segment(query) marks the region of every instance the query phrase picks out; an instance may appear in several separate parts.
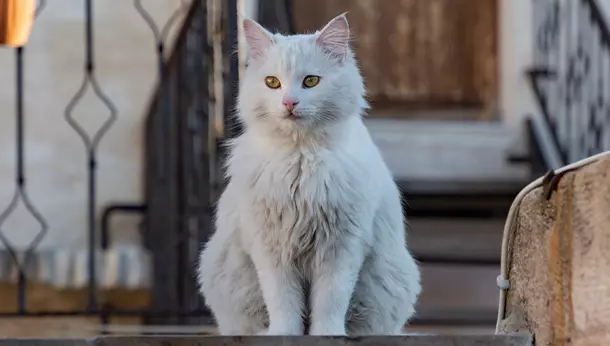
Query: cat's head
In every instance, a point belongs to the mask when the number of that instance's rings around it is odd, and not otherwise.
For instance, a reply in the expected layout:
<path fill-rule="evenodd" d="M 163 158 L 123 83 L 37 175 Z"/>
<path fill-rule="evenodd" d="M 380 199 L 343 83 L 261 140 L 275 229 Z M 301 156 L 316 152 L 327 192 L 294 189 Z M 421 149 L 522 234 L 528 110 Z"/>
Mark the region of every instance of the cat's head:
<path fill-rule="evenodd" d="M 288 36 L 271 33 L 253 20 L 247 19 L 243 20 L 243 29 L 246 40 L 248 63 L 241 83 L 238 106 L 240 117 L 247 127 L 254 127 L 275 133 L 292 136 L 322 131 L 341 122 L 350 117 L 359 116 L 367 106 L 364 96 L 365 92 L 362 77 L 349 45 L 350 31 L 346 16 L 342 14 L 333 19 L 323 28 L 313 34 L 292 35 Z"/>

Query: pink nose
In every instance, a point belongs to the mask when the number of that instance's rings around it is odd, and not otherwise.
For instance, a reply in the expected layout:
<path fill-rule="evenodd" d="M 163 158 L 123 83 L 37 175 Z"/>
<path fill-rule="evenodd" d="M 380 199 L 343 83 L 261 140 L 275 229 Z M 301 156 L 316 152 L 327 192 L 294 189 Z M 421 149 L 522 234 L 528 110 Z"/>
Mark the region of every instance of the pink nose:
<path fill-rule="evenodd" d="M 285 107 L 290 111 L 294 110 L 294 109 L 299 102 L 299 101 L 293 99 L 287 98 L 283 98 L 282 102 Z"/>

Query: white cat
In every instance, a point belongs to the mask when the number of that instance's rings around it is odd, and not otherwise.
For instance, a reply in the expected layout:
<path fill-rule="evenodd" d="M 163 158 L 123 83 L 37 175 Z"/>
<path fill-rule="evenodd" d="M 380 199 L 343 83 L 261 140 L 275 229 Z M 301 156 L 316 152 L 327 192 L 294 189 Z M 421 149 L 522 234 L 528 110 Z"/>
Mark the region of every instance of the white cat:
<path fill-rule="evenodd" d="M 201 254 L 199 277 L 202 292 L 215 317 L 221 334 L 239 334 L 302 335 L 308 322 L 310 335 L 397 334 L 412 315 L 420 289 L 419 269 L 406 247 L 401 198 L 389 171 L 361 119 L 367 106 L 362 78 L 349 45 L 349 27 L 345 15 L 340 15 L 315 34 L 286 36 L 271 33 L 249 18 L 243 22 L 249 60 L 239 91 L 238 110 L 245 132 L 233 141 L 228 162 L 229 183 L 219 201 L 216 219 L 216 231 Z"/>

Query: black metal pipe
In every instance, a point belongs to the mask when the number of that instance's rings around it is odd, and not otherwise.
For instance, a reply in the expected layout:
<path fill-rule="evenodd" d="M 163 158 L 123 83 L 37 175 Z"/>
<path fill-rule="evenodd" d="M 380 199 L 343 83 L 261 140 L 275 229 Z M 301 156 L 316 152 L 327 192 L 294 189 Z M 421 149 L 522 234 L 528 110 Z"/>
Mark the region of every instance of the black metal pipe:
<path fill-rule="evenodd" d="M 88 167 L 88 228 L 88 268 L 89 272 L 88 285 L 88 305 L 90 309 L 94 309 L 96 305 L 96 264 L 95 266 L 96 256 L 95 213 L 96 189 L 95 185 L 96 179 L 96 157 L 94 149 L 89 150 Z"/>
<path fill-rule="evenodd" d="M 95 146 L 88 147 L 88 268 L 89 272 L 88 285 L 88 308 L 93 311 L 96 306 L 96 252 L 95 217 L 96 185 L 95 187 L 96 169 L 96 157 Z M 85 35 L 86 57 L 85 67 L 87 74 L 91 74 L 94 68 L 93 63 L 93 23 L 92 0 L 85 0 L 85 12 L 86 26 Z"/>
<path fill-rule="evenodd" d="M 23 78 L 23 48 L 19 46 L 16 50 L 16 136 L 17 154 L 16 177 L 17 189 L 23 192 L 24 184 L 24 114 L 23 95 L 24 91 Z M 16 264 L 19 268 L 18 283 L 18 309 L 21 313 L 25 311 L 26 293 L 26 279 L 22 269 L 17 262 Z"/>
<path fill-rule="evenodd" d="M 15 82 L 16 90 L 15 94 L 16 110 L 16 153 L 15 192 L 11 201 L 4 211 L 0 215 L 0 228 L 15 210 L 20 200 L 26 209 L 39 225 L 40 229 L 30 242 L 26 250 L 24 259 L 21 262 L 16 250 L 4 234 L 0 233 L 0 242 L 2 242 L 18 270 L 17 293 L 17 306 L 19 312 L 24 313 L 26 309 L 26 292 L 27 278 L 24 271 L 28 266 L 32 253 L 45 236 L 48 228 L 46 222 L 31 201 L 27 193 L 26 187 L 25 168 L 25 123 L 24 100 L 24 66 L 23 61 L 24 51 L 24 47 L 18 47 L 15 51 L 16 64 L 15 68 L 16 76 Z"/>
<path fill-rule="evenodd" d="M 24 91 L 23 78 L 23 48 L 19 46 L 16 50 L 16 126 L 17 148 L 17 157 L 16 174 L 18 187 L 23 187 L 24 179 L 24 163 L 23 159 L 24 147 L 24 114 L 23 95 Z"/>
<path fill-rule="evenodd" d="M 86 68 L 87 72 L 92 73 L 94 68 L 93 59 L 93 24 L 92 0 L 86 0 L 85 5 L 86 31 L 85 29 L 86 53 Z"/>

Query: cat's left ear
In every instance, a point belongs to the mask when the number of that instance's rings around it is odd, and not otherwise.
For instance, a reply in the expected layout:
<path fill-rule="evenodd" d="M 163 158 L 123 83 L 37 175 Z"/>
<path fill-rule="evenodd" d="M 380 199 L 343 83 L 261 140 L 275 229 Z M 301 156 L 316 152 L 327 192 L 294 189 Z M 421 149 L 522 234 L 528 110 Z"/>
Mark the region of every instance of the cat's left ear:
<path fill-rule="evenodd" d="M 323 50 L 332 55 L 342 59 L 346 56 L 348 50 L 349 38 L 350 34 L 348 22 L 346 17 L 346 13 L 344 13 L 334 18 L 318 33 L 318 37 L 316 38 L 316 42 Z"/>

